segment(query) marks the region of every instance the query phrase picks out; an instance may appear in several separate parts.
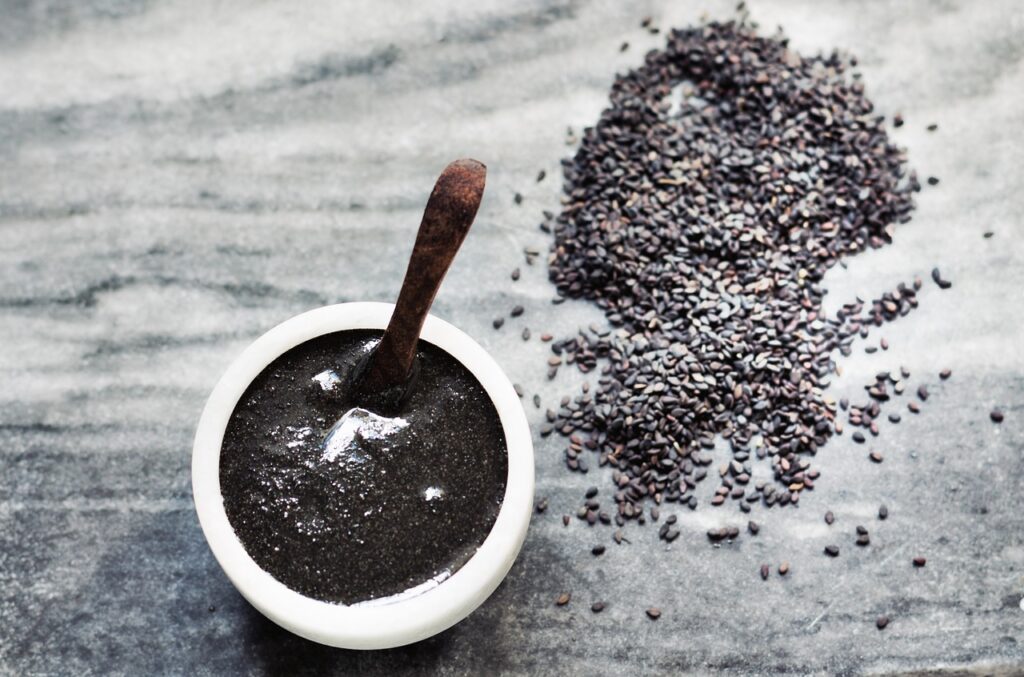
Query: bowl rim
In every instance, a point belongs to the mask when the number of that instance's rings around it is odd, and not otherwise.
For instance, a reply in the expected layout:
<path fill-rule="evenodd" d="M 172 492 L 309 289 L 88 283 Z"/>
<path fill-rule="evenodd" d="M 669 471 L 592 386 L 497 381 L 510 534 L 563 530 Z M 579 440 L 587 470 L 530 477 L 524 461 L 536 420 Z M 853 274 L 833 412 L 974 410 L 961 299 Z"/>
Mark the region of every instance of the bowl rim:
<path fill-rule="evenodd" d="M 250 557 L 228 521 L 220 489 L 219 466 L 220 450 L 228 420 L 242 394 L 256 376 L 277 357 L 293 347 L 324 334 L 352 329 L 384 329 L 395 306 L 389 303 L 353 302 L 315 308 L 284 321 L 256 339 L 231 363 L 214 388 L 203 410 L 194 440 L 192 459 L 192 485 L 194 502 L 201 528 L 217 561 L 238 591 L 265 616 L 288 630 L 310 640 L 337 647 L 367 649 L 395 647 L 427 638 L 457 623 L 479 606 L 501 583 L 522 547 L 532 513 L 534 486 L 534 462 L 532 438 L 526 416 L 513 386 L 496 361 L 467 334 L 433 315 L 428 315 L 420 337 L 451 354 L 473 373 L 495 405 L 505 435 L 508 454 L 508 477 L 503 501 L 493 527 L 476 553 L 456 572 L 436 586 L 414 596 L 387 603 L 348 606 L 314 599 L 292 590 L 264 570 Z"/>

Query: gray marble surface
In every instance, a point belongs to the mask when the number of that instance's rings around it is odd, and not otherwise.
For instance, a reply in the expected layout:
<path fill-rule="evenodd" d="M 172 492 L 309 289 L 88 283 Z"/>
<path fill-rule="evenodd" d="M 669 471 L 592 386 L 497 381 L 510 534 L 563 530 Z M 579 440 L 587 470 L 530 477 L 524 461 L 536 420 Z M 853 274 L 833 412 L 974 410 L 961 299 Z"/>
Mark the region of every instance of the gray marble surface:
<path fill-rule="evenodd" d="M 392 299 L 432 180 L 449 159 L 468 154 L 490 165 L 489 186 L 479 218 L 436 303 L 436 313 L 473 334 L 529 392 L 551 404 L 582 382 L 568 372 L 546 382 L 543 344 L 518 338 L 522 327 L 565 335 L 601 316 L 584 302 L 553 307 L 543 265 L 525 266 L 521 249 L 548 246 L 537 226 L 542 210 L 559 208 L 559 160 L 571 152 L 565 133 L 595 122 L 612 79 L 664 40 L 638 28 L 644 14 L 664 28 L 730 15 L 732 2 L 553 0 L 459 2 L 112 0 L 0 3 L 0 674 L 611 674 L 984 672 L 1024 674 L 1024 361 L 1020 313 L 1024 283 L 1024 7 L 1020 2 L 755 0 L 751 12 L 765 27 L 784 26 L 799 51 L 841 48 L 859 55 L 868 89 L 883 113 L 903 112 L 908 124 L 893 133 L 921 174 L 941 176 L 941 185 L 922 191 L 914 220 L 898 230 L 893 246 L 857 257 L 827 278 L 833 308 L 856 294 L 873 296 L 938 264 L 955 285 L 944 293 L 927 281 L 918 311 L 885 329 L 890 351 L 848 358 L 835 394 L 856 393 L 874 371 L 904 365 L 933 392 L 922 414 L 883 430 L 884 466 L 867 463 L 865 449 L 839 438 L 818 455 L 823 478 L 797 509 L 755 511 L 762 535 L 713 548 L 703 531 L 740 520 L 735 508 L 681 514 L 682 538 L 665 548 L 650 526 L 627 529 L 631 542 L 595 560 L 588 550 L 611 532 L 560 523 L 589 484 L 609 486 L 607 478 L 566 473 L 559 439 L 536 439 L 538 494 L 549 499 L 507 581 L 474 615 L 440 636 L 404 649 L 365 653 L 334 650 L 299 640 L 263 619 L 231 588 L 204 543 L 190 500 L 189 445 L 206 396 L 231 359 L 255 336 L 292 315 L 327 302 Z M 496 333 L 489 321 L 519 302 L 527 313 Z M 789 560 L 791 575 L 761 582 L 758 566 Z M 852 548 L 855 523 L 872 530 L 872 548 Z M 844 546 L 840 559 L 822 557 L 822 546 L 835 540 Z M 1001 427 L 987 420 L 995 404 L 1007 412 Z M 575 595 L 566 609 L 552 604 L 563 589 Z M 652 604 L 665 611 L 657 623 L 642 614 Z M 873 516 L 883 500 L 892 512 L 886 523 Z M 873 623 L 884 612 L 893 620 L 883 633 Z M 839 518 L 830 531 L 821 519 L 828 508 Z M 609 604 L 600 616 L 588 610 L 597 598 Z M 538 426 L 543 414 L 527 402 L 529 419 Z M 909 564 L 918 553 L 929 558 L 924 570 Z M 935 374 L 948 365 L 954 377 L 940 383 Z"/>

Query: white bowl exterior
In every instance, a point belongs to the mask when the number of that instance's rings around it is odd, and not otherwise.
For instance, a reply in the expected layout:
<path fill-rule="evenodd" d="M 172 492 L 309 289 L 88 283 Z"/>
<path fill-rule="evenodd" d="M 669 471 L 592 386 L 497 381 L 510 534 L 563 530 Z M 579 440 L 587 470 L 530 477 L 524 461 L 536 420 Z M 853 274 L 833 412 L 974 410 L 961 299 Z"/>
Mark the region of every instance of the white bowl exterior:
<path fill-rule="evenodd" d="M 326 645 L 355 649 L 378 649 L 405 645 L 439 633 L 466 617 L 496 589 L 507 573 L 521 549 L 533 511 L 534 463 L 531 433 L 523 409 L 511 383 L 491 356 L 466 334 L 435 316 L 428 316 L 420 337 L 456 357 L 478 380 L 494 403 L 502 425 L 508 450 L 508 478 L 504 499 L 491 532 L 470 560 L 440 585 L 413 597 L 388 604 L 347 606 L 312 599 L 288 588 L 258 566 L 245 550 L 227 519 L 220 488 L 219 459 L 224 432 L 236 404 L 253 379 L 278 356 L 298 345 L 323 334 L 352 329 L 384 329 L 393 311 L 393 304 L 362 302 L 321 307 L 289 319 L 257 339 L 230 366 L 215 387 L 202 414 L 194 442 L 192 462 L 193 495 L 201 527 L 218 562 L 240 593 L 265 616 L 295 634 Z"/>

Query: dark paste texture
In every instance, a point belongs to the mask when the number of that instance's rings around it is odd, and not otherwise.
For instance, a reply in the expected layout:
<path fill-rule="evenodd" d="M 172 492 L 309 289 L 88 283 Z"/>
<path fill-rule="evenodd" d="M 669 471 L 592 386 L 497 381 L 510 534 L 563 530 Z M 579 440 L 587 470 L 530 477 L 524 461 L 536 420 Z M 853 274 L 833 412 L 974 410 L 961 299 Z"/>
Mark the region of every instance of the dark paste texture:
<path fill-rule="evenodd" d="M 307 596 L 326 601 L 349 604 L 413 593 L 438 583 L 462 566 L 485 540 L 496 519 L 505 490 L 508 465 L 506 443 L 497 412 L 481 385 L 463 365 L 438 347 L 419 341 L 417 377 L 400 410 L 381 415 L 360 407 L 346 386 L 354 369 L 379 341 L 380 331 L 354 330 L 325 335 L 297 346 L 275 360 L 249 385 L 229 420 L 221 450 L 220 483 L 227 516 L 242 544 L 256 563 L 288 587 Z"/>

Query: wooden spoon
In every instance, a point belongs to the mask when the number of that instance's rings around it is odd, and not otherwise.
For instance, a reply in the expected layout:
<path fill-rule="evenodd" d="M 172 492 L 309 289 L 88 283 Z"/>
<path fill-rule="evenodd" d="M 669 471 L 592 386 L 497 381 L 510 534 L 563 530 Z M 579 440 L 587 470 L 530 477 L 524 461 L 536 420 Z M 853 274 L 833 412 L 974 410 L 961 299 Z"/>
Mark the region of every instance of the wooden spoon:
<path fill-rule="evenodd" d="M 436 294 L 476 215 L 485 186 L 486 166 L 476 160 L 460 159 L 449 164 L 438 178 L 427 204 L 395 308 L 386 331 L 359 377 L 359 389 L 367 400 L 383 404 L 397 404 L 405 394 L 412 377 L 419 335 Z"/>

